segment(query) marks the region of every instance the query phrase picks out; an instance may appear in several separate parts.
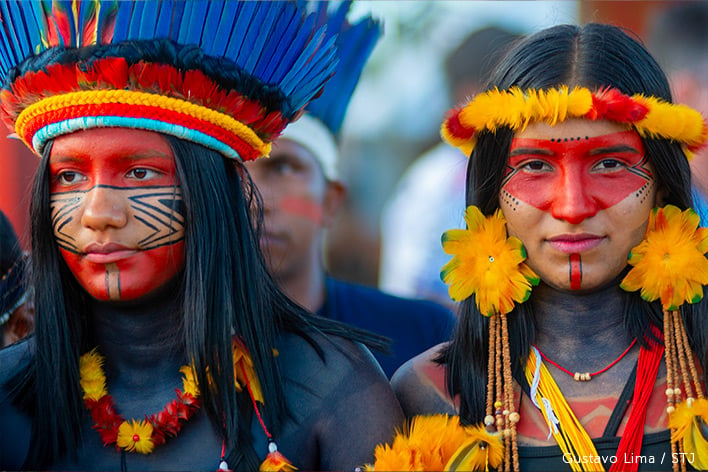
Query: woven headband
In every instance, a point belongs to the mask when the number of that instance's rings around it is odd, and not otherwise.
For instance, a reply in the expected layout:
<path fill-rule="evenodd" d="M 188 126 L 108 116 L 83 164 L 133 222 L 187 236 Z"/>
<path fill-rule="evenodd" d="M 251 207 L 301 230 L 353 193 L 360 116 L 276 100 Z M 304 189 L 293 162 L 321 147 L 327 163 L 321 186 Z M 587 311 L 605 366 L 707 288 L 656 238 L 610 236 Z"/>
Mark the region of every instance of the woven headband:
<path fill-rule="evenodd" d="M 555 89 L 541 90 L 529 89 L 524 91 L 517 87 L 506 90 L 493 89 L 476 96 L 465 105 L 449 112 L 441 127 L 441 135 L 446 142 L 460 149 L 469 156 L 475 146 L 478 134 L 484 130 L 494 132 L 499 128 L 506 127 L 516 131 L 524 130 L 529 123 L 544 122 L 552 126 L 567 119 L 580 118 L 595 120 L 607 120 L 632 125 L 642 138 L 660 138 L 672 140 L 683 145 L 689 157 L 698 149 L 705 145 L 708 135 L 708 126 L 699 112 L 685 105 L 670 103 L 655 97 L 649 97 L 639 94 L 628 96 L 615 89 L 608 88 L 593 92 L 583 87 L 576 87 L 571 90 L 566 85 Z"/>

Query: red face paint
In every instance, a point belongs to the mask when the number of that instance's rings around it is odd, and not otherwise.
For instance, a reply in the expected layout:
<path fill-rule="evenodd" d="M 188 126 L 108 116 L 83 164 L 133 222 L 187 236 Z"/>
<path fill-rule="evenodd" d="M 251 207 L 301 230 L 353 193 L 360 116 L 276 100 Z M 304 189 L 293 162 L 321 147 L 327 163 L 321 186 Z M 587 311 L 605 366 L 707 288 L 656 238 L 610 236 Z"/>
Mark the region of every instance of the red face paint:
<path fill-rule="evenodd" d="M 577 224 L 594 215 L 600 210 L 611 207 L 633 194 L 640 199 L 649 192 L 654 179 L 648 165 L 641 139 L 633 130 L 587 138 L 583 136 L 554 139 L 531 139 L 513 138 L 503 189 L 512 199 L 517 199 L 543 211 L 548 212 L 555 218 Z"/>
<path fill-rule="evenodd" d="M 569 273 L 570 288 L 573 290 L 578 290 L 581 288 L 582 276 L 582 262 L 580 254 L 571 254 L 569 260 L 569 265 L 570 275 Z"/>
<path fill-rule="evenodd" d="M 60 137 L 55 140 L 50 158 L 52 223 L 56 240 L 63 258 L 81 286 L 94 298 L 113 301 L 138 299 L 159 288 L 178 274 L 184 268 L 184 220 L 180 187 L 177 183 L 174 156 L 166 140 L 158 134 L 145 131 L 113 128 L 84 131 Z"/>
<path fill-rule="evenodd" d="M 291 196 L 285 196 L 279 200 L 279 208 L 285 213 L 297 216 L 302 217 L 318 225 L 322 224 L 323 218 L 323 209 L 321 204 L 305 197 Z"/>

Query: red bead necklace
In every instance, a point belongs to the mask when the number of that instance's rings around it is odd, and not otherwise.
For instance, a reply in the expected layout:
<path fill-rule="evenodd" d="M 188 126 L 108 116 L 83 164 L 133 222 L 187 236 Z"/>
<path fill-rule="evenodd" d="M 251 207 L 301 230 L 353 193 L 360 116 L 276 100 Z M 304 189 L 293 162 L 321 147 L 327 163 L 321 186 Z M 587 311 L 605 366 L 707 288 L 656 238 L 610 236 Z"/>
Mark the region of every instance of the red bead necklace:
<path fill-rule="evenodd" d="M 544 361 L 554 366 L 563 372 L 573 377 L 575 381 L 590 381 L 595 376 L 607 371 L 617 363 L 629 352 L 636 342 L 636 337 L 625 351 L 620 354 L 620 356 L 607 366 L 599 371 L 590 373 L 591 372 L 572 372 L 546 357 L 546 355 L 541 352 L 536 345 L 532 346 L 537 350 Z"/>

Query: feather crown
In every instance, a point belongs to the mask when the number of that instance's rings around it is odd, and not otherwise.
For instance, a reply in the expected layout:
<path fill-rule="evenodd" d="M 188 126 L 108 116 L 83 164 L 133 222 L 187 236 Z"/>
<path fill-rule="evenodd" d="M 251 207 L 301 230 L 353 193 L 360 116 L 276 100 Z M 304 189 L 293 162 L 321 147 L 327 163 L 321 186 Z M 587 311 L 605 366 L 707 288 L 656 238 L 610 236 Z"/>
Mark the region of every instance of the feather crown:
<path fill-rule="evenodd" d="M 314 13 L 309 15 L 294 2 L 238 2 L 226 0 L 128 0 L 45 0 L 26 2 L 0 2 L 0 78 L 4 84 L 0 97 L 0 113 L 5 123 L 38 155 L 49 139 L 82 129 L 113 126 L 139 128 L 171 134 L 203 145 L 233 159 L 251 160 L 269 153 L 270 143 L 321 89 L 337 68 L 335 38 L 316 26 Z"/>
<path fill-rule="evenodd" d="M 343 2 L 333 11 L 328 13 L 328 2 L 315 2 L 315 16 L 318 27 L 326 27 L 326 38 L 336 37 L 337 56 L 340 61 L 336 72 L 324 88 L 321 95 L 307 105 L 306 111 L 321 120 L 333 135 L 338 135 L 342 125 L 347 108 L 360 78 L 364 67 L 375 46 L 384 31 L 381 22 L 367 16 L 353 24 L 346 18 L 352 2 L 348 1 Z"/>
<path fill-rule="evenodd" d="M 555 89 L 536 90 L 513 87 L 508 90 L 491 89 L 474 97 L 465 105 L 452 110 L 447 115 L 441 127 L 441 135 L 446 142 L 460 149 L 469 157 L 474 147 L 478 134 L 484 131 L 495 132 L 497 128 L 507 127 L 515 131 L 523 130 L 531 122 L 544 122 L 552 126 L 569 118 L 583 118 L 593 120 L 607 120 L 632 125 L 642 138 L 659 138 L 668 139 L 682 144 L 688 156 L 705 145 L 708 138 L 708 126 L 699 112 L 685 105 L 670 103 L 656 97 L 637 94 L 630 96 L 612 88 L 606 88 L 595 91 L 582 87 L 561 86 Z"/>
<path fill-rule="evenodd" d="M 322 91 L 321 95 L 309 103 L 305 109 L 306 113 L 284 131 L 283 137 L 298 143 L 308 149 L 318 161 L 327 179 L 334 180 L 338 178 L 337 164 L 339 154 L 337 141 L 349 104 L 367 61 L 382 33 L 382 24 L 368 15 L 355 23 L 347 19 L 352 2 L 344 1 L 334 8 L 330 8 L 330 2 L 311 1 L 303 4 L 306 9 L 313 11 L 317 28 L 326 27 L 326 35 L 328 39 L 336 36 L 337 57 L 339 61 L 337 70 Z"/>

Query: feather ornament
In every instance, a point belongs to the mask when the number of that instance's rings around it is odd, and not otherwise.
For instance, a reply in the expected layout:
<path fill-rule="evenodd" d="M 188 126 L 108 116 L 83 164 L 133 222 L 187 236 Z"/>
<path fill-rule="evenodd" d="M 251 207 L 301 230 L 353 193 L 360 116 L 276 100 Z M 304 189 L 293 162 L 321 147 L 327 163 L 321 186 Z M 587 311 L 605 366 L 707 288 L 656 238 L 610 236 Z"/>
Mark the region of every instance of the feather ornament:
<path fill-rule="evenodd" d="M 259 468 L 259 472 L 293 472 L 298 469 L 293 466 L 291 462 L 281 453 L 276 450 L 275 451 L 271 451 L 267 454 L 265 460 L 261 464 Z"/>
<path fill-rule="evenodd" d="M 487 433 L 482 426 L 465 427 L 460 425 L 458 416 L 438 414 L 412 417 L 396 434 L 391 444 L 383 444 L 376 447 L 374 464 L 367 464 L 366 471 L 431 471 L 454 470 L 485 470 L 462 468 L 479 463 L 499 466 L 505 450 L 499 435 Z"/>
<path fill-rule="evenodd" d="M 677 405 L 675 411 L 669 415 L 669 427 L 674 430 L 671 441 L 683 441 L 683 445 L 684 451 L 687 455 L 692 467 L 698 470 L 708 470 L 708 440 L 706 437 L 708 434 L 708 399 L 702 398 L 694 400 L 689 406 L 689 402 L 685 401 Z"/>
<path fill-rule="evenodd" d="M 318 28 L 326 26 L 323 41 L 330 41 L 335 40 L 339 62 L 336 71 L 319 97 L 307 106 L 307 112 L 316 117 L 336 136 L 340 132 L 347 109 L 366 63 L 383 32 L 383 26 L 380 22 L 370 17 L 366 17 L 355 23 L 351 23 L 346 19 L 353 2 L 345 1 L 339 4 L 333 12 L 329 12 L 330 2 L 314 2 L 316 24 Z"/>

